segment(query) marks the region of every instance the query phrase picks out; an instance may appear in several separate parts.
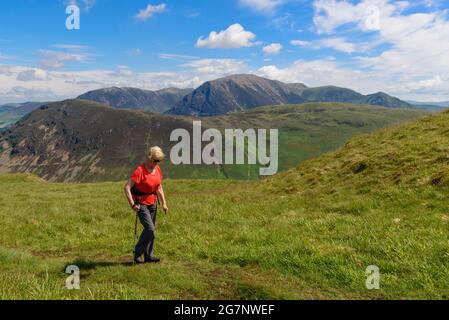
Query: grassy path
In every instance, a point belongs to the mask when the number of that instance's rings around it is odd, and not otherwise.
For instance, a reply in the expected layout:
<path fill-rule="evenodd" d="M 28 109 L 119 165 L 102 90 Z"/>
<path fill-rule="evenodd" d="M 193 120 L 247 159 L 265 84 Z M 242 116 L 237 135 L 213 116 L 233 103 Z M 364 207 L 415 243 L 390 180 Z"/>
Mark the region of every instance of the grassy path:
<path fill-rule="evenodd" d="M 448 245 L 449 215 L 447 204 L 447 188 L 424 188 L 420 189 L 390 188 L 374 191 L 369 196 L 345 188 L 336 194 L 306 190 L 299 194 L 286 191 L 272 192 L 267 184 L 245 183 L 226 181 L 167 181 L 166 187 L 172 209 L 169 216 L 158 215 L 156 253 L 165 259 L 160 265 L 131 266 L 129 262 L 133 243 L 134 218 L 122 196 L 122 183 L 84 184 L 49 184 L 28 176 L 1 176 L 0 217 L 0 299 L 30 298 L 35 299 L 296 299 L 312 299 L 447 298 L 449 283 Z M 370 291 L 365 288 L 365 268 L 373 263 L 382 269 L 382 290 Z M 81 291 L 70 291 L 65 288 L 65 267 L 73 263 L 81 269 Z"/>

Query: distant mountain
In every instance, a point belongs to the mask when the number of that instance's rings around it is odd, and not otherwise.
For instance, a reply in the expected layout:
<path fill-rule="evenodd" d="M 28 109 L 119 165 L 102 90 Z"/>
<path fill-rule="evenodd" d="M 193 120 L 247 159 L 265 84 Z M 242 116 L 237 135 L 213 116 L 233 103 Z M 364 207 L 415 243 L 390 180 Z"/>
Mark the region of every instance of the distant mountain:
<path fill-rule="evenodd" d="M 363 104 L 374 105 L 384 106 L 394 108 L 408 108 L 412 107 L 412 105 L 406 102 L 382 92 L 378 92 L 378 93 L 373 94 L 362 97 L 359 103 Z"/>
<path fill-rule="evenodd" d="M 24 117 L 14 125 L 0 133 L 0 172 L 25 172 L 34 173 L 47 180 L 54 181 L 71 181 L 75 182 L 123 180 L 129 175 L 130 171 L 142 161 L 146 149 L 153 145 L 160 145 L 168 154 L 176 143 L 169 140 L 174 129 L 185 129 L 192 135 L 192 117 L 172 116 L 135 110 L 124 110 L 85 100 L 69 100 L 45 105 Z M 226 129 L 273 128 L 279 129 L 279 169 L 283 171 L 297 166 L 299 162 L 315 157 L 345 144 L 351 137 L 389 126 L 393 124 L 423 116 L 425 113 L 419 110 L 403 109 L 393 109 L 337 103 L 311 103 L 307 104 L 266 107 L 202 119 L 203 130 L 210 128 L 216 128 L 222 132 Z M 168 160 L 163 165 L 167 177 L 180 179 L 185 178 L 221 178 L 242 179 L 257 178 L 259 166 L 235 165 L 187 165 L 175 166 Z"/>
<path fill-rule="evenodd" d="M 157 91 L 144 90 L 135 88 L 123 88 L 113 87 L 88 92 L 78 97 L 78 99 L 88 100 L 105 104 L 115 108 L 128 109 L 139 109 L 147 111 L 162 113 L 172 108 L 186 95 L 190 93 L 193 89 L 184 89 L 170 88 Z"/>
<path fill-rule="evenodd" d="M 0 172 L 5 172 L 5 165 L 8 171 L 19 172 L 33 172 L 48 180 L 73 181 L 80 181 L 93 180 L 99 176 L 106 180 L 117 180 L 117 172 L 122 168 L 130 168 L 142 161 L 147 139 L 151 136 L 151 144 L 168 147 L 170 134 L 174 129 L 183 128 L 187 129 L 192 126 L 192 122 L 155 113 L 114 108 L 91 101 L 81 100 L 68 100 L 44 105 L 27 115 L 10 128 L 0 134 Z"/>
<path fill-rule="evenodd" d="M 46 102 L 26 102 L 24 103 L 17 103 L 7 104 L 0 106 L 0 129 L 1 129 L 13 124 L 21 118 L 27 114 L 35 110 Z"/>
<path fill-rule="evenodd" d="M 181 115 L 206 116 L 225 114 L 268 105 L 285 104 L 294 104 L 306 102 L 300 93 L 305 87 L 304 85 L 292 84 L 287 84 L 277 81 L 270 80 L 252 75 L 234 75 L 228 77 L 206 82 L 181 100 L 176 107 L 168 111 L 169 114 Z"/>
<path fill-rule="evenodd" d="M 435 106 L 443 108 L 449 107 L 449 101 L 431 102 L 426 102 L 410 101 L 406 101 L 409 103 L 413 105 L 420 105 Z"/>
<path fill-rule="evenodd" d="M 410 101 L 406 101 L 417 108 L 418 108 L 430 111 L 439 111 L 445 108 L 449 108 L 449 101 L 435 102 L 424 102 Z"/>
<path fill-rule="evenodd" d="M 180 115 L 203 116 L 210 116 L 230 113 L 268 105 L 274 105 L 293 104 L 309 102 L 340 102 L 360 104 L 376 105 L 393 108 L 409 108 L 413 105 L 383 93 L 378 93 L 366 96 L 349 89 L 332 86 L 328 86 L 315 88 L 309 88 L 303 84 L 289 84 L 271 80 L 252 75 L 234 75 L 212 81 L 208 81 L 185 97 L 172 109 L 167 112 L 169 114 Z"/>
<path fill-rule="evenodd" d="M 362 100 L 364 96 L 352 90 L 344 88 L 333 86 L 323 86 L 325 87 L 307 88 L 298 89 L 304 99 L 309 102 L 348 102 L 357 103 Z"/>

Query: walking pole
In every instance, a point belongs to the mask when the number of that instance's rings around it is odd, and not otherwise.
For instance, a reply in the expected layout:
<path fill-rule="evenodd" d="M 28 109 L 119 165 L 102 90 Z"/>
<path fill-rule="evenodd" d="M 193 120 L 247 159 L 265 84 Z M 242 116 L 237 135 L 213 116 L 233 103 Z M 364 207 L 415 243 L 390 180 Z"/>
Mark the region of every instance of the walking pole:
<path fill-rule="evenodd" d="M 137 244 L 138 238 L 137 227 L 138 229 L 138 213 L 135 213 L 135 217 L 134 234 L 134 239 L 133 252 L 133 265 L 135 265 L 135 248 Z M 138 203 L 140 203 L 139 199 L 137 202 Z M 137 198 L 136 199 L 137 201 Z"/>
<path fill-rule="evenodd" d="M 134 239 L 137 240 L 137 235 L 138 219 L 137 215 L 136 213 L 135 224 L 134 235 Z"/>
<path fill-rule="evenodd" d="M 137 241 L 137 229 L 138 221 L 137 212 L 136 215 L 134 231 L 134 235 L 133 240 L 134 240 L 133 245 L 133 251 L 132 249 L 133 255 L 133 265 L 135 265 L 135 248 Z"/>

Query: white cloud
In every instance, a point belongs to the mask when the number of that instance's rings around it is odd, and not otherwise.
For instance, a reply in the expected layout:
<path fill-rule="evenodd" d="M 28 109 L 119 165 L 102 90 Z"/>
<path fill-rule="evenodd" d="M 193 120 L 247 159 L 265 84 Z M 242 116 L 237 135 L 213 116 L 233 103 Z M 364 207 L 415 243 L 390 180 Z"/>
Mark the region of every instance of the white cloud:
<path fill-rule="evenodd" d="M 50 100 L 55 97 L 55 93 L 50 88 L 40 89 L 17 86 L 12 88 L 8 91 L 2 94 L 6 97 L 8 97 L 9 101 L 24 101 L 22 97 L 32 97 L 34 101 Z"/>
<path fill-rule="evenodd" d="M 394 14 L 399 14 L 408 4 L 408 2 L 402 1 L 395 1 L 391 4 L 389 0 L 362 0 L 357 5 L 347 1 L 339 0 L 314 0 L 315 14 L 313 20 L 318 32 L 321 33 L 330 33 L 340 26 L 351 24 L 356 25 L 357 28 L 366 31 L 373 31 L 377 30 L 384 17 L 390 16 Z"/>
<path fill-rule="evenodd" d="M 354 43 L 349 42 L 343 38 L 337 37 L 335 38 L 329 38 L 320 40 L 312 41 L 308 41 L 294 40 L 290 41 L 291 45 L 302 47 L 314 49 L 330 48 L 339 51 L 346 53 L 352 53 L 358 51 L 362 51 L 362 47 L 358 48 Z"/>
<path fill-rule="evenodd" d="M 198 75 L 207 76 L 207 78 L 212 79 L 232 74 L 248 72 L 248 68 L 245 62 L 241 60 L 231 59 L 200 59 L 184 63 L 182 66 L 190 68 L 192 72 Z"/>
<path fill-rule="evenodd" d="M 261 76 L 276 80 L 294 83 L 301 82 L 313 87 L 315 86 L 332 85 L 342 86 L 356 89 L 362 91 L 366 91 L 365 85 L 370 83 L 369 88 L 372 88 L 373 84 L 368 74 L 365 75 L 362 73 L 345 68 L 339 65 L 337 61 L 331 60 L 314 60 L 310 61 L 298 60 L 291 65 L 283 68 L 280 68 L 274 65 L 263 66 L 255 72 Z"/>
<path fill-rule="evenodd" d="M 328 38 L 330 39 L 325 39 L 318 42 L 318 46 L 330 48 L 346 53 L 352 53 L 356 51 L 356 46 L 352 43 L 349 42 L 342 38 Z"/>
<path fill-rule="evenodd" d="M 59 69 L 63 67 L 65 62 L 86 62 L 89 55 L 82 53 L 75 53 L 58 51 L 48 50 L 40 50 L 41 58 L 39 63 L 42 68 L 49 69 Z"/>
<path fill-rule="evenodd" d="M 180 61 L 191 60 L 201 59 L 199 57 L 193 56 L 184 55 L 176 54 L 171 54 L 163 53 L 158 55 L 160 59 L 171 60 L 176 60 Z"/>
<path fill-rule="evenodd" d="M 291 40 L 290 43 L 295 46 L 304 47 L 309 47 L 311 44 L 312 43 L 308 41 L 296 40 Z"/>
<path fill-rule="evenodd" d="M 17 80 L 26 82 L 31 81 L 43 81 L 48 80 L 48 76 L 47 71 L 41 69 L 33 68 L 35 69 L 30 69 L 22 71 L 17 74 Z"/>
<path fill-rule="evenodd" d="M 73 44 L 56 44 L 51 46 L 52 48 L 68 50 L 84 50 L 90 48 L 88 47 L 83 45 Z"/>
<path fill-rule="evenodd" d="M 403 88 L 404 90 L 409 91 L 422 92 L 420 93 L 433 92 L 434 90 L 438 90 L 443 89 L 444 91 L 444 85 L 443 87 L 444 82 L 441 76 L 435 76 L 435 77 L 418 81 L 414 82 L 406 83 Z"/>
<path fill-rule="evenodd" d="M 205 47 L 212 48 L 235 48 L 248 47 L 254 45 L 254 41 L 256 37 L 254 33 L 245 30 L 243 26 L 237 23 L 230 26 L 225 30 L 218 32 L 212 31 L 208 37 L 204 39 L 205 38 L 200 37 L 196 43 L 196 47 L 201 48 Z"/>
<path fill-rule="evenodd" d="M 145 21 L 151 18 L 156 14 L 165 12 L 166 10 L 167 5 L 164 3 L 156 5 L 148 4 L 146 8 L 141 10 L 135 15 L 136 19 L 143 21 Z"/>
<path fill-rule="evenodd" d="M 273 43 L 269 45 L 268 45 L 263 48 L 263 52 L 267 55 L 276 55 L 280 53 L 283 47 L 281 44 L 277 43 Z"/>
<path fill-rule="evenodd" d="M 52 50 L 43 49 L 38 51 L 40 56 L 39 67 L 46 69 L 60 69 L 64 67 L 66 63 L 71 62 L 86 63 L 93 54 L 86 52 L 86 49 L 90 49 L 90 47 L 82 45 L 76 44 L 57 44 L 51 46 Z"/>
<path fill-rule="evenodd" d="M 123 65 L 119 65 L 118 67 L 117 65 L 117 72 L 115 74 L 116 76 L 121 77 L 130 77 L 134 76 L 134 72 L 127 66 Z"/>
<path fill-rule="evenodd" d="M 181 69 L 177 72 L 137 72 L 124 65 L 118 66 L 116 70 L 62 71 L 58 69 L 47 70 L 43 69 L 9 65 L 0 65 L 0 103 L 31 101 L 37 100 L 46 101 L 74 98 L 88 91 L 112 86 L 127 87 L 135 87 L 144 89 L 155 90 L 169 87 L 188 88 L 197 87 L 206 81 L 213 80 L 217 78 L 236 73 L 245 73 L 250 71 L 245 61 L 233 59 L 192 59 L 180 64 Z"/>
<path fill-rule="evenodd" d="M 273 12 L 287 1 L 285 0 L 239 0 L 242 5 L 251 9 L 257 12 L 263 13 L 266 14 L 270 14 L 275 13 Z"/>
<path fill-rule="evenodd" d="M 431 79 L 423 80 L 422 80 L 418 82 L 419 88 L 424 88 L 424 89 L 428 88 L 432 88 L 437 87 L 443 84 L 443 81 L 441 77 L 440 76 L 436 76 Z"/>
<path fill-rule="evenodd" d="M 12 71 L 10 66 L 6 65 L 0 65 L 0 76 L 8 76 L 8 77 L 12 75 Z"/>
<path fill-rule="evenodd" d="M 449 100 L 449 76 L 445 74 L 420 80 L 401 78 L 397 78 L 388 73 L 374 70 L 361 70 L 352 68 L 339 61 L 332 58 L 321 60 L 310 60 L 312 61 L 299 60 L 288 66 L 282 68 L 274 65 L 266 65 L 255 71 L 257 75 L 285 82 L 302 82 L 311 87 L 332 85 L 349 88 L 365 94 L 369 94 L 381 91 L 385 92 L 403 99 L 422 101 L 438 101 Z"/>
<path fill-rule="evenodd" d="M 449 98 L 449 85 L 447 81 L 449 72 L 449 60 L 446 55 L 449 50 L 449 22 L 446 11 L 438 11 L 438 6 L 432 2 L 427 3 L 433 11 L 428 10 L 424 13 L 413 10 L 406 14 L 405 8 L 418 8 L 416 2 L 381 0 L 363 0 L 357 3 L 340 0 L 314 0 L 315 9 L 314 24 L 318 33 L 335 34 L 344 26 L 346 38 L 354 37 L 364 39 L 365 43 L 353 43 L 338 37 L 339 42 L 313 42 L 303 46 L 317 47 L 325 45 L 347 53 L 361 52 L 365 54 L 357 56 L 350 60 L 353 70 L 371 75 L 378 83 L 379 88 L 383 88 L 392 94 L 414 100 L 434 100 L 437 96 L 443 99 Z M 383 49 L 380 53 L 371 51 L 372 48 Z M 420 0 L 420 5 L 425 4 Z"/>
<path fill-rule="evenodd" d="M 330 59 L 305 61 L 306 60 L 299 60 L 288 66 L 281 68 L 274 65 L 267 65 L 260 68 L 255 72 L 257 75 L 280 81 L 293 83 L 300 82 L 312 87 L 331 85 L 343 87 L 352 89 L 364 94 L 369 94 L 381 91 L 394 95 L 399 94 L 400 97 L 413 99 L 413 95 L 405 94 L 411 88 L 406 88 L 399 82 L 395 81 L 387 76 L 370 71 L 362 71 L 350 68 L 338 61 L 331 58 Z M 438 100 L 445 100 L 447 95 L 432 96 Z"/>

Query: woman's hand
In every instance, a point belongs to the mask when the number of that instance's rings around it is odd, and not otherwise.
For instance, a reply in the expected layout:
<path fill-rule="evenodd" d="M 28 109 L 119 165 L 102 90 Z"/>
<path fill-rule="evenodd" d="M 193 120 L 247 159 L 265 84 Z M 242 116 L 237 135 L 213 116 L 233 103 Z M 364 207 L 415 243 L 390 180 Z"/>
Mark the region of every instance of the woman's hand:
<path fill-rule="evenodd" d="M 169 209 L 167 205 L 165 203 L 163 206 L 163 210 L 166 215 L 168 214 Z"/>
<path fill-rule="evenodd" d="M 134 205 L 132 209 L 137 213 L 140 211 L 141 207 L 140 205 Z"/>

